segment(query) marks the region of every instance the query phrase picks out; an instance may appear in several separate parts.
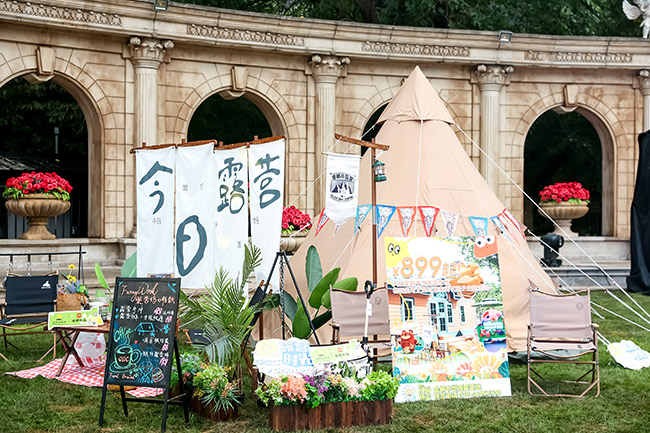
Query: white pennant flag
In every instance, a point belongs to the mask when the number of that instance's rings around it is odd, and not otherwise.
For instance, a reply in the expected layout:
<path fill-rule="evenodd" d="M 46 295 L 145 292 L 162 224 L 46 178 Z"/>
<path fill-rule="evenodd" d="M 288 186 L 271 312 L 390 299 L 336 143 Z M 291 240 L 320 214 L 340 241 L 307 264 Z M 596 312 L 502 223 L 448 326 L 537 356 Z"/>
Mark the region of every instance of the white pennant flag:
<path fill-rule="evenodd" d="M 212 284 L 215 274 L 213 253 L 214 249 L 214 225 L 216 209 L 215 173 L 213 153 L 214 144 L 181 147 L 177 148 L 176 172 L 176 275 L 182 278 L 182 288 L 201 288 Z"/>
<path fill-rule="evenodd" d="M 359 174 L 360 156 L 329 153 L 327 155 L 327 177 L 326 214 L 338 227 L 348 220 L 356 216 L 358 200 Z"/>
<path fill-rule="evenodd" d="M 453 237 L 455 232 L 459 216 L 459 215 L 449 211 L 441 210 L 442 215 L 444 224 L 448 237 Z"/>
<path fill-rule="evenodd" d="M 230 278 L 234 280 L 240 277 L 244 255 L 244 247 L 248 240 L 248 152 L 244 146 L 236 149 L 222 150 L 215 150 L 214 157 L 216 161 L 216 191 L 217 195 L 215 233 L 216 237 L 215 252 L 215 269 L 217 270 L 222 267 L 228 272 Z"/>
<path fill-rule="evenodd" d="M 255 272 L 257 281 L 267 280 L 280 245 L 282 225 L 282 218 L 284 183 L 285 151 L 285 138 L 271 142 L 252 145 L 249 149 L 249 173 L 250 193 L 251 227 L 252 243 L 260 249 L 262 262 Z M 270 283 L 274 290 L 278 290 L 279 274 L 279 269 L 275 269 Z"/>
<path fill-rule="evenodd" d="M 137 277 L 146 277 L 150 274 L 170 274 L 174 272 L 174 178 L 176 149 L 172 146 L 167 148 L 152 150 L 136 150 L 136 177 L 137 223 L 138 228 L 137 241 Z"/>

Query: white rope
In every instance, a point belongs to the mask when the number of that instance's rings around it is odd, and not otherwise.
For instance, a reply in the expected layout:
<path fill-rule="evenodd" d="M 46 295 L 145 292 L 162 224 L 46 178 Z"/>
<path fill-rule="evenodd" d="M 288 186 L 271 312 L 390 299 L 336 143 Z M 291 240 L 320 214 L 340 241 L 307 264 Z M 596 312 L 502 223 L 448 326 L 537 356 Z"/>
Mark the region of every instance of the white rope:
<path fill-rule="evenodd" d="M 623 300 L 618 297 L 610 290 L 603 286 L 592 278 L 592 277 L 586 274 L 583 270 L 579 268 L 568 259 L 550 246 L 541 239 L 529 230 L 528 231 L 531 235 L 537 239 L 545 246 L 560 256 L 564 260 L 568 263 L 575 269 L 594 283 L 598 287 L 604 290 L 608 294 L 618 301 L 644 321 L 650 325 L 650 321 L 623 301 Z"/>
<path fill-rule="evenodd" d="M 646 316 L 650 317 L 650 314 L 626 291 L 581 247 L 572 237 L 549 216 L 512 178 L 508 173 L 504 170 L 458 125 L 454 124 L 459 130 L 468 140 L 494 165 L 510 182 L 513 185 L 547 218 L 552 222 L 554 226 L 560 230 L 565 235 L 565 239 L 569 239 L 602 273 L 606 277 L 634 303 Z M 613 296 L 618 300 L 619 299 L 608 290 L 606 290 L 609 294 Z M 630 309 L 632 309 L 620 300 L 619 300 Z M 632 310 L 638 315 L 636 311 Z M 646 322 L 650 323 L 647 319 Z"/>

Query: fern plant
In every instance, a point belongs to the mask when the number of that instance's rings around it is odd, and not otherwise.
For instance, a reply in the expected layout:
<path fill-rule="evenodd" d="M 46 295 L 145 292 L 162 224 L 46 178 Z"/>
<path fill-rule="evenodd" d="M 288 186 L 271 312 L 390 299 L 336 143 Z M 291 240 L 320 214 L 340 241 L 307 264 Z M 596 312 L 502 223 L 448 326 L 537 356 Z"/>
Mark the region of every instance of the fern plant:
<path fill-rule="evenodd" d="M 265 301 L 255 305 L 250 305 L 247 296 L 247 286 L 250 282 L 255 269 L 261 264 L 261 251 L 252 244 L 245 246 L 245 253 L 240 278 L 232 279 L 222 267 L 217 271 L 213 284 L 206 288 L 206 293 L 197 298 L 190 298 L 181 291 L 181 312 L 184 323 L 192 323 L 192 327 L 203 327 L 203 336 L 208 343 L 196 344 L 204 350 L 210 362 L 225 366 L 239 367 L 242 355 L 242 346 L 252 328 L 252 321 L 256 313 L 264 309 Z"/>

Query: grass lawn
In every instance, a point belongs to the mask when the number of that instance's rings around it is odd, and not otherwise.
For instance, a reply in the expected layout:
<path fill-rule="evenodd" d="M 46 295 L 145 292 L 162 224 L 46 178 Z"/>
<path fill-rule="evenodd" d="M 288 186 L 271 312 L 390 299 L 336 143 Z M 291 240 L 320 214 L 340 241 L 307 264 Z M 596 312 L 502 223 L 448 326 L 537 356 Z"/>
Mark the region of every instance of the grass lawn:
<path fill-rule="evenodd" d="M 650 432 L 650 368 L 639 371 L 626 370 L 615 363 L 603 345 L 600 352 L 602 391 L 600 396 L 580 399 L 531 397 L 526 390 L 526 366 L 510 364 L 513 397 L 439 401 L 398 404 L 394 406 L 394 419 L 391 425 L 336 429 L 330 431 L 389 432 L 634 432 Z M 52 336 L 39 335 L 14 341 L 22 350 L 0 348 L 11 361 L 0 361 L 0 432 L 63 432 L 67 433 L 88 432 L 160 432 L 161 406 L 129 403 L 129 418 L 122 415 L 119 394 L 108 394 L 104 428 L 100 431 L 98 424 L 101 389 L 70 385 L 54 380 L 39 378 L 27 380 L 3 374 L 6 372 L 30 368 L 38 365 L 36 361 L 47 349 Z M 259 407 L 248 397 L 237 421 L 225 423 L 212 424 L 192 413 L 189 425 L 185 426 L 181 408 L 171 406 L 167 426 L 167 432 L 269 432 L 267 410 Z M 594 316 L 594 321 L 600 324 L 602 332 L 611 342 L 629 338 L 646 350 L 650 350 L 650 334 L 607 314 L 605 321 Z M 593 292 L 592 297 L 595 302 L 629 318 L 630 314 L 625 307 L 603 292 Z M 650 311 L 650 298 L 634 296 L 645 309 Z M 551 367 L 547 372 L 556 373 L 560 367 Z"/>

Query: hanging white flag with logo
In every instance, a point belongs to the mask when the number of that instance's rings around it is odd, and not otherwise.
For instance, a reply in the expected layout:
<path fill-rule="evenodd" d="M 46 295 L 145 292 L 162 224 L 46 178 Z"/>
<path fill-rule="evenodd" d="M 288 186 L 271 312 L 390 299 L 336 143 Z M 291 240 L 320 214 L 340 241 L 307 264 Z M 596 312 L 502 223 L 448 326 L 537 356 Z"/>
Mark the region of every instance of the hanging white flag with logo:
<path fill-rule="evenodd" d="M 215 172 L 213 153 L 214 144 L 181 147 L 177 148 L 176 174 L 176 275 L 182 278 L 182 288 L 202 288 L 213 283 L 214 277 L 214 225 L 216 209 Z"/>
<path fill-rule="evenodd" d="M 285 151 L 285 138 L 271 142 L 252 145 L 249 149 L 249 173 L 250 193 L 251 227 L 252 242 L 260 249 L 262 262 L 255 272 L 257 281 L 267 280 L 280 245 L 282 225 L 282 218 L 284 183 Z M 273 272 L 273 277 L 270 283 L 274 290 L 278 290 L 279 274 L 279 268 Z"/>
<path fill-rule="evenodd" d="M 174 178 L 176 149 L 172 146 L 167 148 L 152 150 L 136 150 L 136 177 L 137 223 L 138 230 L 137 241 L 137 277 L 146 277 L 150 274 L 170 274 L 174 272 Z"/>
<path fill-rule="evenodd" d="M 248 153 L 244 146 L 236 149 L 224 150 L 215 150 L 216 188 L 217 199 L 216 208 L 215 239 L 215 270 L 223 268 L 227 271 L 230 278 L 237 279 L 241 273 L 244 256 L 244 248 L 248 238 L 248 163 L 247 159 Z"/>
<path fill-rule="evenodd" d="M 326 207 L 325 211 L 328 217 L 338 226 L 355 217 L 357 209 L 358 198 L 360 155 L 351 155 L 327 153 L 327 184 Z"/>
<path fill-rule="evenodd" d="M 459 215 L 449 211 L 441 210 L 442 215 L 444 224 L 448 237 L 453 237 L 455 232 Z"/>

